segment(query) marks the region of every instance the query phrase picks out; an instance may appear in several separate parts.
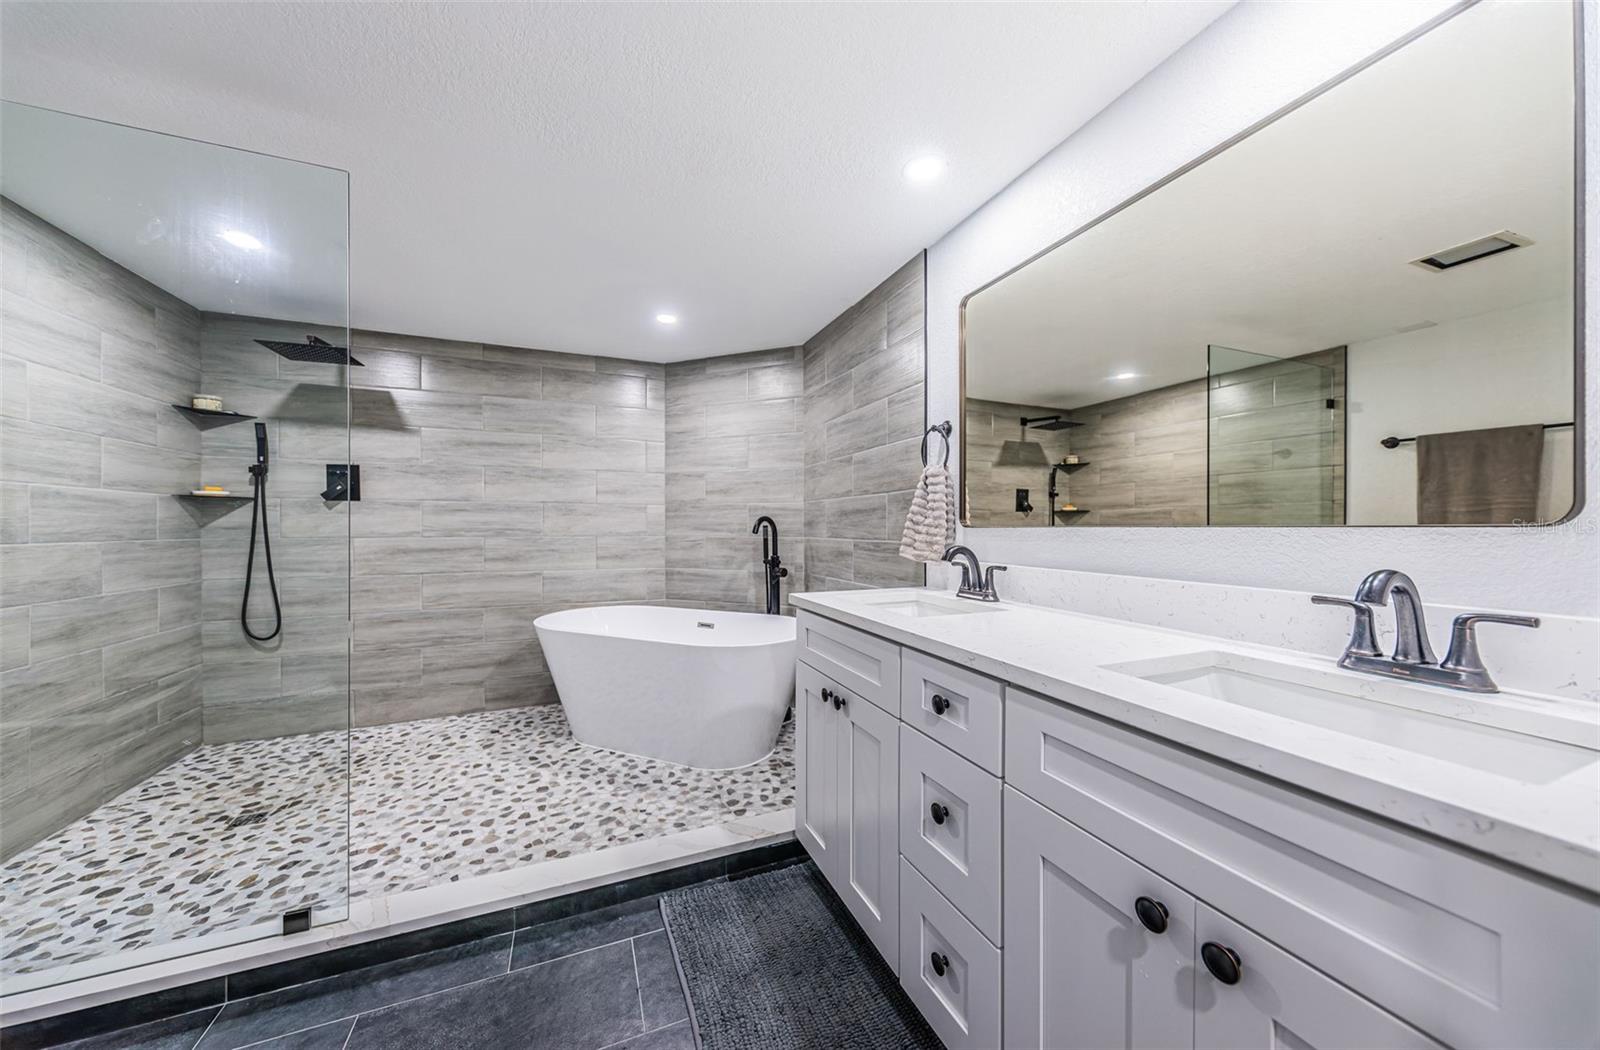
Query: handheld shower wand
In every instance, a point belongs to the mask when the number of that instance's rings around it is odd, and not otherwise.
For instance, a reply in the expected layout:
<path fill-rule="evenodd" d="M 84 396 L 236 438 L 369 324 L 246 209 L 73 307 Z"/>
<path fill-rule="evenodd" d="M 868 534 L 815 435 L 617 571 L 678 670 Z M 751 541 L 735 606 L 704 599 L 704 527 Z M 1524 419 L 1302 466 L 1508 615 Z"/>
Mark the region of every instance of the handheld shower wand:
<path fill-rule="evenodd" d="M 266 427 L 263 422 L 255 422 L 256 461 L 248 468 L 254 490 L 249 550 L 240 616 L 241 628 L 250 639 L 266 642 L 277 636 L 282 630 L 282 613 L 274 576 L 267 520 L 267 478 L 269 463 L 269 454 Z M 248 619 L 248 612 L 255 554 L 258 518 L 266 565 L 267 579 L 273 603 L 274 625 L 270 633 L 261 636 L 252 632 Z"/>

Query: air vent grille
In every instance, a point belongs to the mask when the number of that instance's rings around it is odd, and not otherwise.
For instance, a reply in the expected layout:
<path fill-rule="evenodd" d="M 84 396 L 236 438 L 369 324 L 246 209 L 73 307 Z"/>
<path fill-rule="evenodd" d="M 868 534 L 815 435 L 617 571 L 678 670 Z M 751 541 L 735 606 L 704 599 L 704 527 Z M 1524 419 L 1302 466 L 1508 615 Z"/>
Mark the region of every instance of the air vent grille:
<path fill-rule="evenodd" d="M 1442 272 L 1465 264 L 1508 252 L 1534 243 L 1529 239 L 1506 230 L 1494 234 L 1448 248 L 1413 261 L 1413 265 L 1435 272 Z"/>

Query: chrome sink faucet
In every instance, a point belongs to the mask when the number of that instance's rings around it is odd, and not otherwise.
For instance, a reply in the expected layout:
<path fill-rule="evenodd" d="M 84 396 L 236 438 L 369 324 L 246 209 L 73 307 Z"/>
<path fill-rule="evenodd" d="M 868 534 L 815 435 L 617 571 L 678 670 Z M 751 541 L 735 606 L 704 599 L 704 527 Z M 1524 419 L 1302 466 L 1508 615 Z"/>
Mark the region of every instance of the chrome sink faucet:
<path fill-rule="evenodd" d="M 1351 609 L 1355 616 L 1351 637 L 1337 664 L 1342 668 L 1479 693 L 1494 693 L 1500 690 L 1481 661 L 1474 628 L 1477 623 L 1488 622 L 1537 628 L 1541 623 L 1537 617 L 1484 613 L 1463 613 L 1453 620 L 1450 647 L 1444 660 L 1437 663 L 1428 638 L 1421 595 L 1414 581 L 1404 572 L 1390 569 L 1373 572 L 1362 581 L 1353 599 L 1314 595 L 1311 600 L 1315 604 L 1340 606 Z M 1396 640 L 1393 656 L 1385 656 L 1377 643 L 1372 606 L 1389 604 L 1392 597 L 1395 614 Z"/>
<path fill-rule="evenodd" d="M 993 564 L 984 571 L 974 552 L 968 547 L 961 545 L 952 545 L 945 550 L 941 560 L 955 564 L 961 569 L 962 577 L 956 596 L 987 602 L 998 602 L 994 573 L 1006 571 L 1007 566 Z"/>

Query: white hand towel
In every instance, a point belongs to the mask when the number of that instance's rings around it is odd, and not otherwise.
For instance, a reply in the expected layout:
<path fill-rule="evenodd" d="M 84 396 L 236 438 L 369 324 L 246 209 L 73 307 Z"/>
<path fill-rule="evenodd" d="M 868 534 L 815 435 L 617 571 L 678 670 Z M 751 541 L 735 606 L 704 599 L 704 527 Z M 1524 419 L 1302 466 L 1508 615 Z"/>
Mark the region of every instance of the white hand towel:
<path fill-rule="evenodd" d="M 923 469 L 904 527 L 899 555 L 910 560 L 924 562 L 938 562 L 954 536 L 955 514 L 952 479 L 946 467 L 929 465 Z"/>

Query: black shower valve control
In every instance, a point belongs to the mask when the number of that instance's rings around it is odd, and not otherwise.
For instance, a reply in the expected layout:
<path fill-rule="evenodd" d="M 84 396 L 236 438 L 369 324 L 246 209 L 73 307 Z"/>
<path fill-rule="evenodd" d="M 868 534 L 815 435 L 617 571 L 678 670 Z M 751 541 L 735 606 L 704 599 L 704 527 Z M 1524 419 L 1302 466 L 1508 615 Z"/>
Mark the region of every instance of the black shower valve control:
<path fill-rule="evenodd" d="M 326 464 L 326 487 L 321 494 L 322 499 L 329 502 L 346 501 L 360 501 L 360 468 L 358 464 Z"/>

